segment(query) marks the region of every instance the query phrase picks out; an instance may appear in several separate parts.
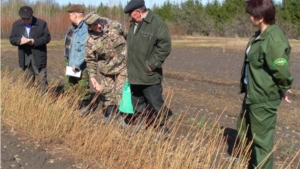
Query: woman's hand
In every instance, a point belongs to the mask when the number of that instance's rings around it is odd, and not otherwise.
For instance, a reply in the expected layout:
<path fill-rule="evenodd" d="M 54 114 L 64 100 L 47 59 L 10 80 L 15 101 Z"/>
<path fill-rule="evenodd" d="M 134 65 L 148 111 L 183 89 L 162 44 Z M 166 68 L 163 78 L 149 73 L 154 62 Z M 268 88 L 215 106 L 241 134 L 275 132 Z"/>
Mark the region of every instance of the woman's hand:
<path fill-rule="evenodd" d="M 283 93 L 283 101 L 284 99 L 287 103 L 291 103 L 290 99 L 289 101 L 288 95 L 292 93 L 290 89 L 284 92 Z"/>

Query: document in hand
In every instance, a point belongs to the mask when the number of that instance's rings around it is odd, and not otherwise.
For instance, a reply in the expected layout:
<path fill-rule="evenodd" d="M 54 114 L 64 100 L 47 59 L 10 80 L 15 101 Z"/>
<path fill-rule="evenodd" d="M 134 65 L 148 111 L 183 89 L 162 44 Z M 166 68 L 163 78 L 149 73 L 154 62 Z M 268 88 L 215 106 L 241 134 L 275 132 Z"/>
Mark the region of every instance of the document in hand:
<path fill-rule="evenodd" d="M 73 71 L 71 66 L 67 66 L 66 69 L 66 74 L 67 76 L 71 76 L 80 78 L 81 76 L 81 70 L 75 72 Z"/>
<path fill-rule="evenodd" d="M 29 43 L 30 41 L 28 38 L 27 41 L 25 41 L 22 43 L 19 44 L 22 45 Z"/>

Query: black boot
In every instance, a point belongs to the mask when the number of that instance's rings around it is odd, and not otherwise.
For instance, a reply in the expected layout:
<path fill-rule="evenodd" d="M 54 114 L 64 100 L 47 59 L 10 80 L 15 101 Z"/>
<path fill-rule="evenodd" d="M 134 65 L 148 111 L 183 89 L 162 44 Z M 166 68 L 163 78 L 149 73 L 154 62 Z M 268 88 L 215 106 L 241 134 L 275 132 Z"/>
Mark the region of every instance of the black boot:
<path fill-rule="evenodd" d="M 129 131 L 129 135 L 133 135 L 138 133 L 142 128 L 142 127 L 145 122 L 146 118 L 144 117 L 143 117 L 142 113 L 135 113 L 135 114 L 131 120 L 131 121 L 134 120 L 135 125 L 133 125 L 131 129 Z"/>
<path fill-rule="evenodd" d="M 117 111 L 117 107 L 114 105 L 109 105 L 109 107 L 108 105 L 104 111 L 104 119 L 102 119 L 101 123 L 104 124 L 106 124 L 110 122 L 112 118 L 114 113 Z"/>
<path fill-rule="evenodd" d="M 89 107 L 88 109 L 89 101 L 87 100 L 83 100 L 81 103 L 79 111 L 79 116 L 83 117 L 88 115 L 90 112 Z"/>
<path fill-rule="evenodd" d="M 157 123 L 154 127 L 157 131 L 156 135 L 154 137 L 153 142 L 158 142 L 163 141 L 167 139 L 169 134 L 169 128 L 167 126 L 167 122 L 169 114 L 169 113 L 165 115 L 163 116 L 165 117 L 159 117 L 158 115 L 158 118 L 155 123 Z"/>
<path fill-rule="evenodd" d="M 119 126 L 119 127 L 124 128 L 126 128 L 127 127 L 129 122 L 126 120 L 126 116 L 124 116 L 124 113 L 123 113 L 119 111 L 118 110 L 116 117 L 114 119 L 117 123 Z"/>

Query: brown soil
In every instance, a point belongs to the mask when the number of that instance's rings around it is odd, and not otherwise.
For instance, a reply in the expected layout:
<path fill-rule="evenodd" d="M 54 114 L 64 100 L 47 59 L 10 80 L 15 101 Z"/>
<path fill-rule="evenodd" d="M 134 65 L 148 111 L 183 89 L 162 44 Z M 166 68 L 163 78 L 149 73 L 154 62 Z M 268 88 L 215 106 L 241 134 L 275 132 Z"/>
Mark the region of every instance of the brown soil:
<path fill-rule="evenodd" d="M 174 114 L 171 121 L 175 121 L 181 118 L 182 113 L 186 114 L 183 121 L 182 130 L 184 130 L 196 122 L 203 120 L 214 120 L 225 110 L 220 120 L 220 126 L 227 127 L 225 135 L 229 134 L 229 146 L 233 143 L 236 132 L 235 128 L 237 116 L 241 106 L 243 96 L 238 94 L 239 86 L 240 71 L 242 64 L 244 51 L 229 49 L 225 51 L 221 48 L 213 47 L 175 47 L 164 65 L 164 95 L 167 97 L 170 92 L 172 96 L 171 108 Z M 1 159 L 3 168 L 8 168 L 13 165 L 26 168 L 78 168 L 84 164 L 71 159 L 63 153 L 55 154 L 50 151 L 45 151 L 50 147 L 45 145 L 36 149 L 36 146 L 28 146 L 34 141 L 24 141 L 24 139 L 20 139 L 15 135 L 15 131 L 11 132 L 11 127 L 2 126 L 1 139 L 2 144 Z M 277 129 L 275 135 L 276 140 L 283 136 L 283 139 L 278 149 L 275 153 L 275 167 L 283 163 L 286 158 L 291 159 L 300 148 L 300 125 L 299 121 L 300 105 L 300 53 L 292 53 L 291 58 L 291 71 L 295 78 L 293 86 L 293 93 L 291 97 L 292 104 L 282 103 L 278 111 L 278 116 Z M 48 80 L 51 81 L 64 78 L 63 55 L 62 46 L 48 49 Z M 11 70 L 18 68 L 17 53 L 17 48 L 8 50 L 2 49 L 1 66 L 3 68 L 8 66 Z M 37 163 L 36 166 L 29 167 L 29 164 Z M 23 149 L 27 152 L 33 152 L 33 154 L 27 153 L 22 153 Z M 295 161 L 295 165 L 300 160 L 299 156 Z M 52 144 L 50 149 L 54 150 Z M 22 135 L 20 130 L 18 135 Z"/>

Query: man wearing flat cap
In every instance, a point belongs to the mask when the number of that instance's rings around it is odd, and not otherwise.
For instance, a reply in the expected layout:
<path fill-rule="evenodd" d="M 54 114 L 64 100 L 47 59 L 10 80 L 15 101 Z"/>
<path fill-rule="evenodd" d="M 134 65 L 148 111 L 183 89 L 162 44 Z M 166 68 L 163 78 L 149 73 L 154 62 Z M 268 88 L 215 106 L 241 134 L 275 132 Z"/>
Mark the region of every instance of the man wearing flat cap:
<path fill-rule="evenodd" d="M 34 82 L 37 82 L 39 90 L 40 89 L 44 95 L 48 87 L 47 78 L 46 68 L 47 62 L 47 47 L 46 45 L 50 42 L 51 38 L 47 25 L 47 24 L 44 20 L 37 18 L 33 15 L 33 9 L 29 6 L 22 6 L 19 10 L 19 15 L 21 19 L 18 20 L 13 23 L 11 33 L 9 37 L 9 40 L 12 45 L 18 46 L 18 50 L 19 66 L 24 70 L 25 74 L 25 80 L 29 86 L 33 86 Z"/>
<path fill-rule="evenodd" d="M 161 18 L 145 7 L 145 3 L 144 0 L 130 0 L 123 11 L 126 13 L 132 18 L 129 30 L 127 36 L 127 56 L 128 82 L 130 83 L 132 95 L 132 103 L 135 108 L 135 114 L 138 115 L 145 111 L 145 107 L 152 107 L 154 111 L 149 114 L 159 117 L 160 121 L 154 122 L 154 126 L 165 133 L 166 133 L 168 129 L 165 125 L 166 119 L 173 113 L 164 106 L 164 101 L 162 95 L 162 85 L 161 85 L 163 78 L 162 69 L 162 65 L 171 52 L 171 41 L 167 25 L 164 22 Z"/>
<path fill-rule="evenodd" d="M 85 46 L 85 40 L 87 36 L 88 32 L 87 25 L 83 22 L 84 14 L 84 6 L 76 4 L 69 7 L 66 11 L 69 13 L 69 17 L 71 21 L 71 24 L 67 31 L 65 38 L 65 43 L 64 62 L 65 66 L 72 67 L 73 72 L 81 71 L 81 76 L 79 77 L 70 76 L 66 75 L 65 79 L 64 90 L 66 92 L 72 92 L 76 89 L 79 90 L 80 109 L 79 114 L 81 116 L 86 116 L 89 112 L 88 105 L 90 101 L 90 92 L 89 81 L 86 63 L 84 60 Z"/>
<path fill-rule="evenodd" d="M 117 109 L 122 96 L 122 91 L 125 83 L 127 79 L 126 58 L 126 31 L 123 25 L 116 21 L 103 17 L 98 16 L 95 12 L 92 12 L 86 16 L 84 20 L 87 25 L 89 30 L 89 34 L 86 40 L 85 61 L 86 59 L 90 80 L 93 86 L 100 94 L 100 99 L 103 105 L 104 120 L 102 120 L 102 124 L 108 123 L 113 117 L 114 112 L 115 113 L 119 111 Z M 121 120 L 121 116 L 118 112 L 116 119 Z M 122 126 L 126 123 L 121 123 Z M 97 74 L 97 70 L 99 71 Z"/>

